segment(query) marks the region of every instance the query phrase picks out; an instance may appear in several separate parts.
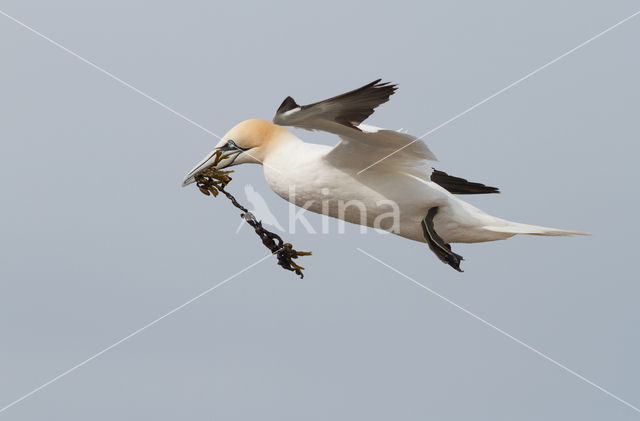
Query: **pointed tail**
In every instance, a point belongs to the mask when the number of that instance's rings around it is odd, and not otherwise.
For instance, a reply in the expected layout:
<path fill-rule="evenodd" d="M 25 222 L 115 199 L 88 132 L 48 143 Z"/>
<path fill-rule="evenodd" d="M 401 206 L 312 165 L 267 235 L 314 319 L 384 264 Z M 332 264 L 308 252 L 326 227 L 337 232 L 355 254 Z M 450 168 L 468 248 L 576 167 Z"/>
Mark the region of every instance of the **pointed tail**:
<path fill-rule="evenodd" d="M 585 235 L 592 235 L 588 233 L 576 231 L 552 228 L 548 227 L 525 224 L 503 220 L 506 225 L 483 226 L 483 229 L 488 231 L 513 235 L 518 234 L 545 236 L 562 236 Z"/>

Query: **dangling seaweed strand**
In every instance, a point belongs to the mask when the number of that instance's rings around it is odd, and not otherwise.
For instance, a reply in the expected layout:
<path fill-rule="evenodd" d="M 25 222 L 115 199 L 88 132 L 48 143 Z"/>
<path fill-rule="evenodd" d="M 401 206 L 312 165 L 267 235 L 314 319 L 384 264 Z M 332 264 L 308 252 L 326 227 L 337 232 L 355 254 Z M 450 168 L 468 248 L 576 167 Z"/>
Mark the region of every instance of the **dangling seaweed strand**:
<path fill-rule="evenodd" d="M 228 175 L 234 171 L 224 171 L 215 169 L 215 166 L 223 159 L 227 157 L 220 151 L 216 151 L 216 157 L 213 164 L 195 177 L 196 182 L 198 187 L 203 194 L 217 196 L 221 191 L 231 202 L 234 206 L 242 211 L 241 216 L 254 230 L 260 238 L 262 242 L 272 253 L 276 255 L 279 265 L 285 269 L 294 272 L 302 278 L 304 277 L 302 271 L 304 267 L 298 265 L 292 260 L 302 256 L 311 255 L 311 252 L 296 251 L 290 243 L 285 243 L 279 235 L 264 228 L 261 221 L 257 220 L 254 215 L 238 202 L 233 195 L 225 190 L 226 185 L 233 179 Z"/>

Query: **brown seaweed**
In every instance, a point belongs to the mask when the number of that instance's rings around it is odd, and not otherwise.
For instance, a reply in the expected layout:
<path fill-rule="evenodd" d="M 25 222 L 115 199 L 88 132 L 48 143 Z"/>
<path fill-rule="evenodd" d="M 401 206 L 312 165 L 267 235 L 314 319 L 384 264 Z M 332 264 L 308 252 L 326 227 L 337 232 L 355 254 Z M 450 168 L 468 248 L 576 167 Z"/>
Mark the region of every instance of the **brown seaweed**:
<path fill-rule="evenodd" d="M 278 264 L 285 269 L 294 272 L 302 278 L 304 277 L 302 270 L 305 268 L 292 261 L 300 256 L 312 255 L 312 252 L 296 251 L 290 243 L 285 243 L 279 235 L 264 228 L 261 221 L 257 220 L 254 215 L 238 202 L 233 195 L 225 190 L 225 186 L 233 179 L 228 175 L 234 171 L 226 171 L 215 169 L 215 166 L 223 159 L 227 157 L 220 151 L 216 151 L 216 158 L 211 166 L 195 176 L 197 186 L 202 193 L 206 195 L 212 195 L 216 198 L 220 191 L 229 199 L 234 206 L 242 211 L 240 216 L 252 227 L 263 243 L 277 258 Z"/>

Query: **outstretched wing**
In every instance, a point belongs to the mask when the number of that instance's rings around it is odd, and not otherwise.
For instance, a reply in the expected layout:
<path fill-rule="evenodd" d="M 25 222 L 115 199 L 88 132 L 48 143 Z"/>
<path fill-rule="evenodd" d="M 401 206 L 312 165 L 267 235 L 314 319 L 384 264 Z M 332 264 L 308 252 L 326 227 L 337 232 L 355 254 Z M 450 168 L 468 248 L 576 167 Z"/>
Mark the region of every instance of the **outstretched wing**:
<path fill-rule="evenodd" d="M 368 117 L 373 113 L 376 107 L 388 101 L 390 96 L 396 91 L 397 85 L 383 82 L 379 79 L 362 87 L 338 96 L 312 104 L 299 106 L 292 97 L 287 97 L 281 105 L 273 118 L 273 122 L 280 125 L 292 126 L 310 130 L 320 130 L 338 135 L 342 140 L 327 154 L 327 159 L 359 170 L 389 155 L 383 162 L 386 166 L 390 164 L 408 167 L 423 166 L 424 171 L 430 169 L 424 160 L 436 160 L 435 156 L 423 142 L 404 132 L 389 130 L 361 124 Z"/>
<path fill-rule="evenodd" d="M 381 83 L 381 78 L 362 87 L 332 98 L 308 105 L 299 106 L 291 96 L 285 99 L 278 109 L 273 119 L 274 124 L 294 126 L 312 130 L 325 130 L 317 126 L 325 122 L 332 122 L 353 128 L 361 123 L 374 112 L 375 108 L 388 101 L 390 96 L 395 92 L 398 86 L 388 83 Z"/>
<path fill-rule="evenodd" d="M 290 96 L 285 99 L 278 109 L 273 119 L 274 124 L 297 127 L 309 130 L 320 130 L 338 135 L 341 140 L 325 157 L 328 161 L 344 169 L 348 168 L 357 173 L 377 165 L 386 170 L 406 172 L 421 178 L 430 179 L 451 192 L 459 194 L 492 193 L 498 192 L 496 188 L 486 186 L 449 175 L 443 172 L 431 169 L 427 161 L 438 161 L 424 142 L 408 133 L 380 128 L 361 123 L 374 112 L 376 107 L 388 101 L 390 96 L 397 90 L 397 84 L 383 83 L 379 79 L 362 87 L 338 96 L 312 104 L 301 106 Z"/>

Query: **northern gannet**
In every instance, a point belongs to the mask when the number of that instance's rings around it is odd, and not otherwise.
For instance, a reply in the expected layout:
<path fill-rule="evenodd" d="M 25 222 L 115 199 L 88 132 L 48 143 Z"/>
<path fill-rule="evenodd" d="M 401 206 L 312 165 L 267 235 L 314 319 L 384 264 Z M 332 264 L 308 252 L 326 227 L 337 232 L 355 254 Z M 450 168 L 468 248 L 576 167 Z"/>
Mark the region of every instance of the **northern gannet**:
<path fill-rule="evenodd" d="M 438 161 L 425 143 L 404 132 L 384 129 L 362 124 L 374 111 L 376 107 L 388 101 L 398 87 L 379 79 L 356 90 L 313 104 L 301 106 L 290 96 L 281 104 L 271 122 L 259 119 L 246 120 L 233 127 L 207 156 L 186 175 L 182 186 L 192 184 L 199 173 L 214 163 L 216 151 L 223 151 L 228 157 L 217 164 L 218 169 L 245 163 L 262 164 L 267 183 L 276 194 L 288 201 L 306 209 L 353 223 L 385 230 L 409 239 L 426 243 L 440 260 L 459 271 L 462 257 L 451 250 L 450 243 L 473 243 L 506 239 L 517 234 L 552 236 L 583 235 L 587 233 L 512 222 L 492 216 L 458 198 L 455 194 L 499 193 L 497 188 L 455 177 L 431 168 L 427 161 Z M 336 135 L 341 139 L 335 147 L 304 142 L 282 126 L 292 126 L 309 130 L 322 130 Z"/>

